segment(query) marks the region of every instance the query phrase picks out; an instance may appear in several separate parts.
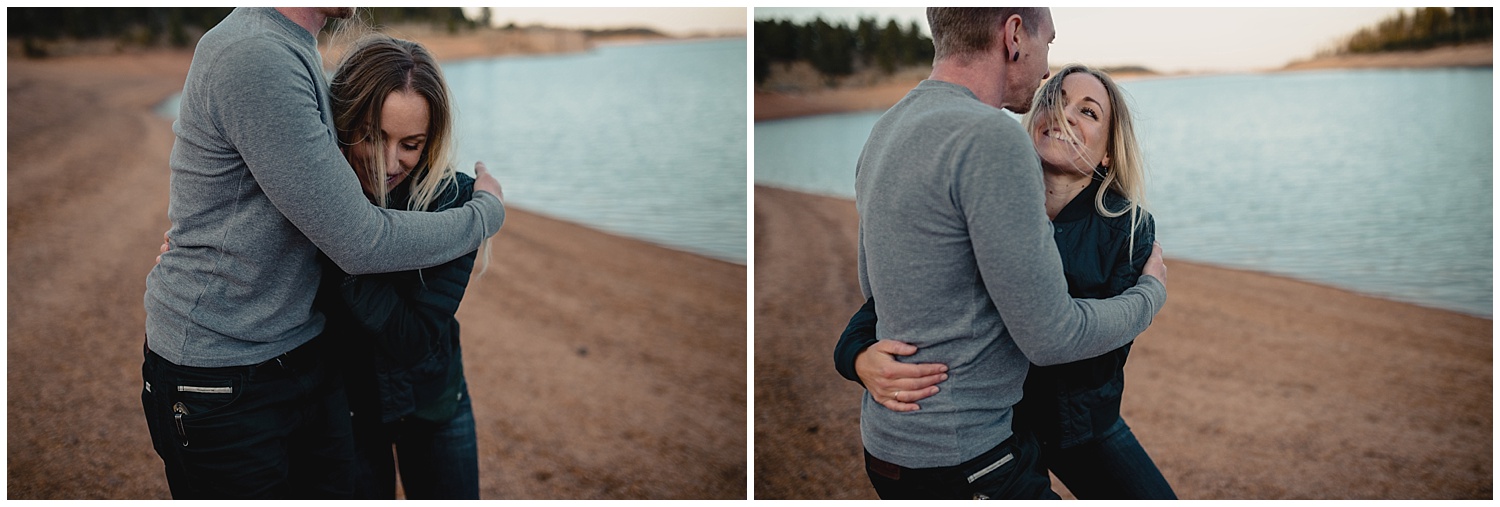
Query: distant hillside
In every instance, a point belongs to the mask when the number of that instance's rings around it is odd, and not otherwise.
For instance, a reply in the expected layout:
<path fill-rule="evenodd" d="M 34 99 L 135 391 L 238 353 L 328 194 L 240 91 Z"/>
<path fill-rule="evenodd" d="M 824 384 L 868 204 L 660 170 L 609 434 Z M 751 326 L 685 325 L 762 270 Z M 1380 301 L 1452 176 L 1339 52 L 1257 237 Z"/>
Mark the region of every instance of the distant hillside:
<path fill-rule="evenodd" d="M 1161 74 L 1153 69 L 1138 65 L 1126 65 L 1124 66 L 1100 67 L 1099 69 L 1108 74 L 1115 77 L 1122 76 L 1153 76 Z"/>
<path fill-rule="evenodd" d="M 1492 42 L 1487 41 L 1455 46 L 1448 46 L 1419 50 L 1340 54 L 1320 56 L 1309 60 L 1293 61 L 1280 70 L 1348 69 L 1355 68 L 1422 68 L 1445 67 L 1493 67 L 1493 51 Z"/>
<path fill-rule="evenodd" d="M 1463 7 L 1453 8 L 1427 7 L 1403 11 L 1339 39 L 1329 48 L 1319 51 L 1312 58 L 1290 62 L 1281 70 L 1301 70 L 1343 68 L 1419 68 L 1442 67 L 1489 67 L 1493 65 L 1492 37 L 1492 7 Z"/>
<path fill-rule="evenodd" d="M 591 39 L 609 40 L 614 39 L 648 39 L 671 38 L 669 36 L 650 28 L 640 27 L 633 27 L 631 28 L 601 29 L 593 29 L 583 30 L 582 32 Z"/>
<path fill-rule="evenodd" d="M 1409 14 L 1403 10 L 1371 27 L 1363 28 L 1341 40 L 1333 49 L 1320 52 L 1319 57 L 1419 50 L 1438 47 L 1470 44 L 1492 40 L 1492 7 L 1460 7 L 1454 8 L 1427 7 L 1414 9 Z"/>

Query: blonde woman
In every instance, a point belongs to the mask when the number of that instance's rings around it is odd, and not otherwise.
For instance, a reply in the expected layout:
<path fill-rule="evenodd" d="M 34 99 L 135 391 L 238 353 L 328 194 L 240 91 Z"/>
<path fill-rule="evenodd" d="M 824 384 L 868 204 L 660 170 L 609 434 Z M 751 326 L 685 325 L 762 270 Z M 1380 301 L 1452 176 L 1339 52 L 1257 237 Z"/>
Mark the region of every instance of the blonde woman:
<path fill-rule="evenodd" d="M 331 262 L 326 265 L 320 304 L 329 316 L 328 331 L 340 349 L 357 448 L 356 498 L 395 499 L 396 463 L 407 499 L 478 499 L 478 471 L 474 419 L 463 371 L 456 313 L 475 264 L 477 251 L 451 261 L 428 269 L 356 276 L 343 273 Z M 330 83 L 338 139 L 369 200 L 383 208 L 436 212 L 465 204 L 473 195 L 474 179 L 455 170 L 452 159 L 453 118 L 448 90 L 436 61 L 422 45 L 377 34 L 361 38 L 347 50 Z"/>
<path fill-rule="evenodd" d="M 1022 119 L 1038 153 L 1044 173 L 1046 212 L 1053 225 L 1071 297 L 1101 299 L 1118 295 L 1136 284 L 1152 251 L 1155 224 L 1144 208 L 1144 175 L 1140 151 L 1133 132 L 1131 116 L 1118 86 L 1103 72 L 1079 65 L 1069 65 L 1055 74 L 1036 91 L 1033 109 Z M 1052 366 L 1030 366 L 1022 400 L 1015 408 L 1014 431 L 1033 433 L 1041 447 L 1041 461 L 1080 499 L 1173 499 L 1176 495 L 1120 416 L 1125 364 L 1130 343 L 1098 357 Z M 880 354 L 865 354 L 876 340 L 874 300 L 870 299 L 854 316 L 835 349 L 835 365 L 843 377 L 865 384 L 872 392 L 897 392 L 886 406 L 897 410 L 917 410 L 916 402 L 937 392 L 940 375 L 883 379 L 871 366 Z"/>

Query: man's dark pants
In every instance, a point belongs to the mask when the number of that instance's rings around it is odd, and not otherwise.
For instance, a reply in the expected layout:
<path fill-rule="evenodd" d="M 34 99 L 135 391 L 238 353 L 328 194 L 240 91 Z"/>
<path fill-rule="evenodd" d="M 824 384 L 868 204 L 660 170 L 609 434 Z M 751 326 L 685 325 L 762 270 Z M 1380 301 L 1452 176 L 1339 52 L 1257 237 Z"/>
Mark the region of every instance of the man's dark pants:
<path fill-rule="evenodd" d="M 142 368 L 145 384 L 141 397 L 154 448 L 163 461 L 172 496 L 177 499 L 225 498 L 246 499 L 295 498 L 348 498 L 352 493 L 353 441 L 349 412 L 340 374 L 327 365 L 317 338 L 297 349 L 257 365 L 216 368 L 179 366 L 146 349 Z"/>
<path fill-rule="evenodd" d="M 1056 499 L 1060 498 L 1051 490 L 1048 472 L 1040 465 L 1038 445 L 1029 434 L 1011 436 L 978 457 L 956 466 L 916 469 L 908 468 L 883 461 L 865 452 L 866 471 L 880 498 L 888 500 L 933 499 Z"/>

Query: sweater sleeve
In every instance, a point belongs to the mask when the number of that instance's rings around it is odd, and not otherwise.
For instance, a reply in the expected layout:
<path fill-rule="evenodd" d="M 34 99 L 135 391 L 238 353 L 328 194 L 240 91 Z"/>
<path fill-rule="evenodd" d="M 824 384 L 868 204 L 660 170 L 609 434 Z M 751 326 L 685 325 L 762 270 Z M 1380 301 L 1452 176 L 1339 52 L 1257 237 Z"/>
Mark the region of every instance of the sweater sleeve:
<path fill-rule="evenodd" d="M 1119 296 L 1104 300 L 1073 299 L 1069 296 L 1058 251 L 1044 209 L 1044 194 L 1038 157 L 1019 125 L 1007 124 L 997 128 L 991 124 L 970 129 L 974 138 L 966 144 L 954 180 L 954 196 L 967 225 L 982 281 L 1015 344 L 1033 363 L 1044 366 L 1094 357 L 1124 345 L 1144 330 L 1166 299 L 1164 286 L 1152 277 L 1144 277 L 1140 283 Z"/>
<path fill-rule="evenodd" d="M 847 380 L 854 381 L 863 385 L 855 368 L 855 361 L 858 354 L 877 342 L 876 331 L 877 318 L 873 298 L 869 298 L 866 302 L 851 318 L 834 349 L 834 360 L 836 370 Z"/>
<path fill-rule="evenodd" d="M 438 265 L 475 250 L 482 240 L 498 231 L 504 219 L 504 208 L 497 198 L 484 192 L 462 207 L 438 213 L 394 211 L 379 208 L 366 201 L 356 177 L 337 145 L 336 136 L 322 119 L 318 98 L 323 92 L 297 53 L 268 39 L 248 39 L 222 52 L 209 84 L 216 124 L 247 166 L 256 183 L 275 207 L 301 232 L 344 271 L 357 274 L 408 270 Z"/>

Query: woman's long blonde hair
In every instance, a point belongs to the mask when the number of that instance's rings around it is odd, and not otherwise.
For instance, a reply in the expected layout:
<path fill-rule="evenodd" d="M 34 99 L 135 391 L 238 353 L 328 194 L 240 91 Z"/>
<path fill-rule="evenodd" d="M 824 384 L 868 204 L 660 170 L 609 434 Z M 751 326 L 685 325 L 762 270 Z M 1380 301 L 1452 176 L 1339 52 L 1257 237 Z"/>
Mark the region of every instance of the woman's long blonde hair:
<path fill-rule="evenodd" d="M 1095 207 L 1099 214 L 1112 219 L 1129 213 L 1131 228 L 1130 242 L 1133 246 L 1136 232 L 1149 214 L 1146 208 L 1145 187 L 1145 165 L 1133 128 L 1133 121 L 1128 105 L 1120 88 L 1105 72 L 1079 64 L 1070 64 L 1058 71 L 1038 89 L 1034 97 L 1032 110 L 1023 117 L 1023 123 L 1028 133 L 1034 132 L 1045 118 L 1049 124 L 1062 130 L 1067 139 L 1075 142 L 1075 149 L 1081 157 L 1083 151 L 1077 147 L 1078 136 L 1066 119 L 1062 95 L 1062 83 L 1069 74 L 1082 73 L 1095 77 L 1104 85 L 1112 109 L 1106 155 L 1110 162 L 1099 190 L 1094 197 Z M 1113 190 L 1127 199 L 1127 204 L 1123 209 L 1111 210 L 1104 204 L 1107 190 Z"/>
<path fill-rule="evenodd" d="M 387 165 L 384 134 L 380 123 L 384 102 L 393 93 L 416 93 L 427 102 L 429 115 L 426 143 L 422 155 L 408 177 L 409 192 L 405 210 L 424 211 L 449 203 L 434 203 L 450 185 L 456 185 L 457 172 L 453 160 L 453 118 L 450 95 L 440 68 L 431 53 L 418 43 L 375 33 L 360 38 L 347 48 L 330 81 L 334 120 L 341 148 L 355 171 L 362 173 L 374 188 L 373 203 L 390 209 L 389 194 L 383 170 Z M 376 149 L 367 150 L 364 157 L 353 157 L 351 147 L 364 142 L 373 143 Z M 488 265 L 489 239 L 483 244 L 481 275 Z"/>

